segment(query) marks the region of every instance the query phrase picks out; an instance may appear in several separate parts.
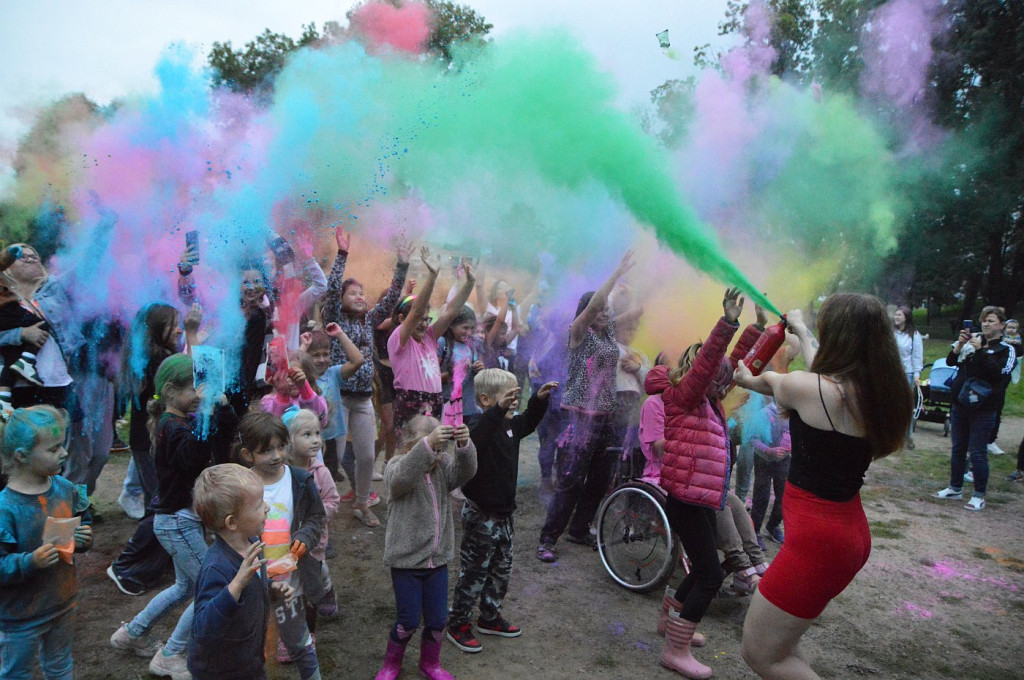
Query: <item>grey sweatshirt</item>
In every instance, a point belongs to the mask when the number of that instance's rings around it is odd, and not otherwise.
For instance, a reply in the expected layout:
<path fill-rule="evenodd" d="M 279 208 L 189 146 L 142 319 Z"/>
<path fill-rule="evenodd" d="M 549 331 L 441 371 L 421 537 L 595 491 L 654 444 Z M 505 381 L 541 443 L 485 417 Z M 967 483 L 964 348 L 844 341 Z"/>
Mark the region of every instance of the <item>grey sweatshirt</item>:
<path fill-rule="evenodd" d="M 385 539 L 384 562 L 388 567 L 408 569 L 427 569 L 445 565 L 454 558 L 454 523 L 450 508 L 449 493 L 471 479 L 476 474 L 477 466 L 476 450 L 471 440 L 462 448 L 456 448 L 454 459 L 448 452 L 442 454 L 435 469 L 430 471 L 434 456 L 424 437 L 408 453 L 393 458 L 387 466 L 385 473 L 385 488 L 388 495 L 388 519 Z"/>

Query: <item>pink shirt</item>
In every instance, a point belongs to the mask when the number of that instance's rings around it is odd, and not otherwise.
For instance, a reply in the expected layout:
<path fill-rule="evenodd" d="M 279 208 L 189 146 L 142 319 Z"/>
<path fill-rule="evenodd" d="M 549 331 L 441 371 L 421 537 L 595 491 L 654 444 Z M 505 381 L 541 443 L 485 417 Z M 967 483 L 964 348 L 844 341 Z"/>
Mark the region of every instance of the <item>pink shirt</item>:
<path fill-rule="evenodd" d="M 396 328 L 389 337 L 387 345 L 394 375 L 394 386 L 399 389 L 429 393 L 438 393 L 442 392 L 440 367 L 437 353 L 438 345 L 432 326 L 428 328 L 421 342 L 410 336 L 404 347 L 400 346 L 400 328 Z"/>
<path fill-rule="evenodd" d="M 322 562 L 326 559 L 326 547 L 329 537 L 328 525 L 338 511 L 341 502 L 341 498 L 336 485 L 332 476 L 319 456 L 314 457 L 308 470 L 313 474 L 314 482 L 318 490 L 325 509 L 326 517 L 320 543 L 309 552 L 315 559 Z"/>
<path fill-rule="evenodd" d="M 639 427 L 639 437 L 642 451 L 646 460 L 642 480 L 656 485 L 660 483 L 661 469 L 662 465 L 654 448 L 654 442 L 665 439 L 665 408 L 662 396 L 660 394 L 649 396 L 642 407 Z"/>

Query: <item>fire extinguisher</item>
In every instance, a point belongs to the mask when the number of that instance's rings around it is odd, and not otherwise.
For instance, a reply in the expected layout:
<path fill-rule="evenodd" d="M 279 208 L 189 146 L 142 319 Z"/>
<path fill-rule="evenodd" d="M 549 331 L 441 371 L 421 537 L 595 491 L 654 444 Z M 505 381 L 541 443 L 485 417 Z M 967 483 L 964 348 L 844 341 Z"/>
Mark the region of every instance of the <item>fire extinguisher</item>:
<path fill-rule="evenodd" d="M 744 363 L 754 376 L 759 375 L 764 369 L 778 350 L 785 343 L 785 330 L 788 323 L 784 314 L 779 323 L 766 329 L 745 357 Z"/>

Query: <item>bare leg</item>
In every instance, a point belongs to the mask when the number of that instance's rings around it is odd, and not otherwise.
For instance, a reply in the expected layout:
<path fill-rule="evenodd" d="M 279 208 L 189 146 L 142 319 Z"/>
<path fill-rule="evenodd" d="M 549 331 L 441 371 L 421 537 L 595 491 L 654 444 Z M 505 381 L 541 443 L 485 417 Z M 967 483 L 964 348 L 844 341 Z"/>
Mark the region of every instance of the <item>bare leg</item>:
<path fill-rule="evenodd" d="M 802 636 L 815 620 L 803 619 L 788 614 L 769 602 L 758 592 L 754 592 L 744 623 L 742 653 L 744 661 L 764 680 L 820 680 L 819 676 L 812 670 L 799 645 Z"/>
<path fill-rule="evenodd" d="M 385 453 L 385 461 L 389 461 L 394 456 L 396 448 L 394 425 L 394 409 L 393 404 L 389 403 L 380 405 L 380 412 L 381 428 L 379 436 L 383 442 Z"/>

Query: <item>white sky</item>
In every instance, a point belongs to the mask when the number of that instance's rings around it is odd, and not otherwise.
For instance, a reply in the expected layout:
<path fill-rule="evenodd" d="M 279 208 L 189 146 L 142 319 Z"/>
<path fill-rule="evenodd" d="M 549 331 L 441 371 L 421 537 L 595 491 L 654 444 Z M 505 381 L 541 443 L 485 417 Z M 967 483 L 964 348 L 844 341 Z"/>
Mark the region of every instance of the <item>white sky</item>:
<path fill-rule="evenodd" d="M 132 93 L 152 92 L 157 86 L 152 71 L 166 45 L 180 41 L 196 47 L 205 55 L 214 41 L 230 41 L 238 48 L 267 28 L 297 38 L 304 23 L 315 22 L 319 29 L 328 19 L 345 23 L 344 13 L 355 3 L 347 0 L 0 0 L 0 152 L 0 194 L 10 187 L 10 163 L 18 138 L 27 130 L 34 110 L 68 93 L 81 92 L 101 104 Z M 492 36 L 499 37 L 510 29 L 567 26 L 619 82 L 623 107 L 645 100 L 649 91 L 670 78 L 692 74 L 692 47 L 706 43 L 725 46 L 729 40 L 717 36 L 717 25 L 724 15 L 727 0 L 465 0 L 494 25 Z M 655 33 L 669 28 L 676 58 L 670 58 L 658 46 Z"/>

